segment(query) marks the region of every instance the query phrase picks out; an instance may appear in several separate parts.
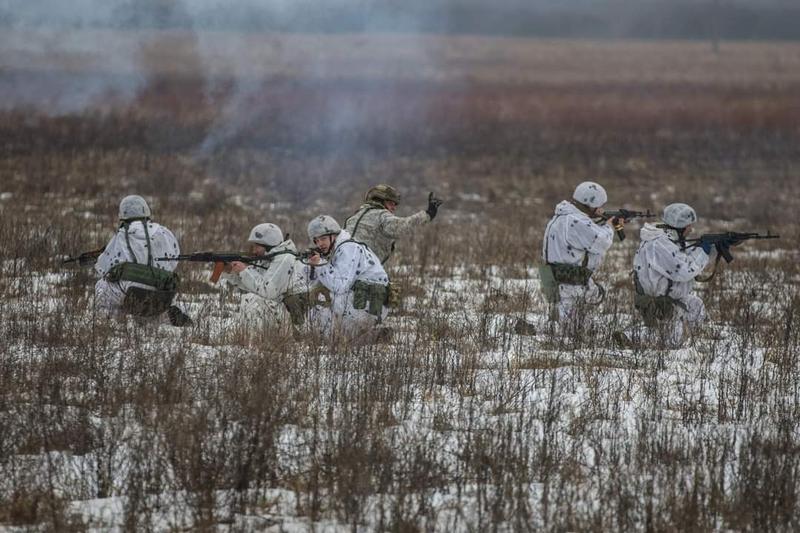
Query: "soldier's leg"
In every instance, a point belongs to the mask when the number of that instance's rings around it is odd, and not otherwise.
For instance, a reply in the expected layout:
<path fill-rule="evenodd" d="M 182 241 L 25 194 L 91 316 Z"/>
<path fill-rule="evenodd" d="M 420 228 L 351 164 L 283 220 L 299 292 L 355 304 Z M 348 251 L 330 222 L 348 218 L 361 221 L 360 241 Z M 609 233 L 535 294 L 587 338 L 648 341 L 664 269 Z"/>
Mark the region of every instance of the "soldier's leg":
<path fill-rule="evenodd" d="M 257 327 L 282 329 L 289 327 L 291 321 L 288 312 L 285 307 L 281 302 L 266 299 L 256 295 L 248 293 L 242 296 L 240 307 L 240 318 L 247 323 Z"/>
<path fill-rule="evenodd" d="M 324 306 L 316 305 L 311 307 L 308 314 L 308 327 L 311 332 L 321 335 L 328 335 L 332 330 L 332 326 L 333 318 L 332 311 L 330 306 Z"/>
<path fill-rule="evenodd" d="M 679 300 L 686 308 L 676 307 L 676 318 L 674 322 L 674 327 L 673 334 L 670 340 L 674 347 L 680 347 L 686 340 L 691 332 L 706 319 L 706 313 L 704 303 L 700 298 L 693 294 L 691 294 Z"/>
<path fill-rule="evenodd" d="M 559 292 L 559 300 L 557 305 L 558 317 L 559 323 L 567 323 L 574 315 L 575 309 L 585 290 L 583 286 L 575 285 L 559 284 L 558 288 Z"/>
<path fill-rule="evenodd" d="M 95 302 L 98 309 L 104 313 L 110 316 L 121 312 L 122 307 L 122 303 L 125 297 L 125 294 L 118 283 L 111 283 L 103 279 L 99 279 L 95 286 Z"/>
<path fill-rule="evenodd" d="M 582 296 L 583 302 L 588 306 L 596 306 L 603 302 L 605 295 L 605 290 L 592 279 L 589 279 Z"/>
<path fill-rule="evenodd" d="M 686 309 L 679 308 L 679 313 L 684 321 L 691 326 L 704 322 L 706 318 L 706 312 L 704 303 L 697 295 L 691 294 L 680 300 L 686 307 Z"/>
<path fill-rule="evenodd" d="M 351 342 L 362 343 L 372 342 L 377 332 L 375 326 L 379 324 L 379 317 L 368 312 L 367 309 L 355 309 L 353 305 L 353 293 L 349 293 L 346 297 L 342 296 L 338 300 L 334 302 L 334 312 L 335 328 L 337 335 Z M 381 314 L 381 319 L 385 317 L 388 313 L 388 309 L 384 307 Z"/>

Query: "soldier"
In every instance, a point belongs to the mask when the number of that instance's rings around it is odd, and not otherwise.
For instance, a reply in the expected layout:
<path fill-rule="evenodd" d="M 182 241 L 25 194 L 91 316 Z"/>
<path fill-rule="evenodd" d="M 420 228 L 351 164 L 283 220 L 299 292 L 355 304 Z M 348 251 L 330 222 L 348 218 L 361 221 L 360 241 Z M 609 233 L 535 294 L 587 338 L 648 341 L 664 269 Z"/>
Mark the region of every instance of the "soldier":
<path fill-rule="evenodd" d="M 276 327 L 288 328 L 290 324 L 299 327 L 305 323 L 308 310 L 308 290 L 305 274 L 305 267 L 297 258 L 296 247 L 290 239 L 284 240 L 284 235 L 279 227 L 269 222 L 255 226 L 248 237 L 249 255 L 264 257 L 264 261 L 251 264 L 234 261 L 226 265 L 223 280 L 245 292 L 241 299 L 240 316 L 246 322 L 269 328 Z"/>
<path fill-rule="evenodd" d="M 691 327 L 703 321 L 706 315 L 703 301 L 692 291 L 695 279 L 708 264 L 711 245 L 702 241 L 699 246 L 686 248 L 685 241 L 697 219 L 696 211 L 685 203 L 672 203 L 664 209 L 661 225 L 645 224 L 640 231 L 641 242 L 634 258 L 634 278 L 636 291 L 635 304 L 645 323 L 646 334 L 651 333 L 656 326 L 666 326 L 666 343 L 677 348 L 684 340 L 685 326 Z M 627 337 L 615 332 L 615 338 L 620 345 L 631 343 Z"/>
<path fill-rule="evenodd" d="M 442 202 L 430 192 L 428 199 L 428 206 L 426 210 L 418 212 L 408 217 L 397 217 L 395 212 L 400 201 L 400 196 L 396 189 L 387 185 L 377 185 L 368 190 L 365 197 L 365 203 L 351 216 L 345 220 L 344 228 L 350 233 L 351 238 L 367 245 L 377 256 L 384 266 L 395 249 L 395 240 L 410 233 L 413 229 L 434 219 Z"/>
<path fill-rule="evenodd" d="M 576 315 L 576 308 L 579 303 L 598 304 L 603 300 L 604 291 L 591 277 L 600 265 L 605 254 L 613 242 L 614 229 L 622 229 L 624 222 L 615 218 L 607 221 L 603 216 L 602 206 L 607 202 L 607 194 L 603 187 L 593 182 L 583 182 L 576 187 L 571 201 L 563 201 L 556 206 L 555 214 L 546 227 L 543 244 L 543 257 L 545 264 L 541 271 L 543 290 L 549 302 L 556 305 L 558 322 L 565 323 L 573 321 Z"/>
<path fill-rule="evenodd" d="M 143 316 L 156 316 L 166 312 L 172 325 L 183 326 L 191 324 L 191 319 L 176 306 L 171 305 L 177 290 L 177 277 L 174 273 L 177 263 L 173 261 L 155 262 L 157 257 L 174 257 L 180 254 L 177 240 L 169 229 L 150 220 L 151 214 L 149 206 L 141 196 L 132 195 L 122 199 L 119 208 L 120 227 L 96 260 L 95 270 L 101 277 L 95 285 L 96 302 L 99 308 L 111 315 L 121 313 Z"/>
<path fill-rule="evenodd" d="M 367 334 L 386 317 L 388 310 L 385 305 L 387 295 L 388 277 L 376 255 L 364 244 L 353 240 L 347 230 L 343 230 L 331 216 L 321 215 L 309 221 L 308 235 L 320 252 L 311 256 L 308 261 L 314 270 L 317 282 L 329 290 L 332 299 L 330 313 L 326 314 L 317 307 L 317 326 L 324 334 L 334 334 L 339 333 L 351 339 Z M 327 263 L 321 264 L 321 257 L 327 258 Z"/>

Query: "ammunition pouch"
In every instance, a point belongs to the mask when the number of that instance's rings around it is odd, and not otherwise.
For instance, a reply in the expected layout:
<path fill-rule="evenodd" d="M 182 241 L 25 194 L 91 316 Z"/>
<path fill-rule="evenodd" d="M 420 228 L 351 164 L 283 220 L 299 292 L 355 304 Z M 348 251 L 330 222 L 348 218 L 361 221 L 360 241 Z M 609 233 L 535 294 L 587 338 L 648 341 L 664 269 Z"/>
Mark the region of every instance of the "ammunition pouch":
<path fill-rule="evenodd" d="M 387 286 L 360 281 L 356 281 L 353 286 L 353 307 L 356 309 L 364 309 L 370 314 L 380 318 L 382 314 L 383 306 L 387 303 L 388 290 Z"/>
<path fill-rule="evenodd" d="M 132 315 L 144 317 L 150 317 L 159 315 L 167 311 L 171 305 L 177 291 L 161 290 L 151 290 L 140 287 L 129 287 L 125 294 L 125 297 L 122 303 L 122 308 L 124 312 Z"/>
<path fill-rule="evenodd" d="M 558 283 L 555 278 L 550 264 L 545 264 L 539 266 L 540 289 L 546 301 L 551 304 L 556 304 L 559 300 L 559 296 Z"/>
<path fill-rule="evenodd" d="M 560 263 L 548 263 L 555 281 L 560 284 L 575 285 L 587 285 L 593 273 L 591 270 L 584 266 L 578 265 L 572 265 Z"/>
<path fill-rule="evenodd" d="M 668 296 L 652 296 L 641 294 L 636 294 L 634 300 L 635 307 L 642 316 L 645 325 L 652 327 L 658 324 L 672 319 L 675 314 L 675 308 L 680 302 Z"/>
<path fill-rule="evenodd" d="M 675 308 L 678 307 L 686 310 L 686 306 L 682 302 L 667 295 L 655 296 L 646 295 L 638 279 L 638 277 L 634 272 L 634 282 L 635 288 L 634 305 L 641 315 L 646 326 L 650 327 L 654 327 L 661 323 L 672 319 L 675 315 Z M 671 282 L 669 283 L 667 293 L 671 290 Z"/>
<path fill-rule="evenodd" d="M 179 279 L 178 275 L 173 272 L 147 265 L 129 262 L 125 262 L 115 266 L 106 274 L 105 279 L 110 282 L 116 282 L 125 281 L 139 283 L 155 289 L 158 291 L 176 292 Z"/>
<path fill-rule="evenodd" d="M 305 323 L 306 317 L 310 307 L 310 301 L 308 293 L 297 293 L 288 295 L 283 298 L 283 303 L 287 310 L 291 318 L 291 321 L 294 326 L 301 326 Z"/>
<path fill-rule="evenodd" d="M 386 289 L 386 296 L 385 305 L 392 307 L 397 307 L 402 304 L 403 296 L 401 289 L 395 284 L 389 283 Z"/>

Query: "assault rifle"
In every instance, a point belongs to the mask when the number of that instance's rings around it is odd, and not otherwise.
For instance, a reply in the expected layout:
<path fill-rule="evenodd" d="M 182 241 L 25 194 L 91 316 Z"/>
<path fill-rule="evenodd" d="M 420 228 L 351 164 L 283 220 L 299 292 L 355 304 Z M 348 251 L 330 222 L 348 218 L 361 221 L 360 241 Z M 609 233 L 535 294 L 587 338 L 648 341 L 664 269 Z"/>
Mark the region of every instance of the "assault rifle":
<path fill-rule="evenodd" d="M 69 257 L 62 261 L 62 265 L 77 262 L 81 266 L 87 266 L 95 263 L 98 258 L 104 251 L 105 247 L 95 250 L 84 252 L 74 257 Z"/>
<path fill-rule="evenodd" d="M 299 253 L 288 250 L 280 250 L 275 252 L 265 254 L 261 256 L 247 255 L 236 252 L 200 252 L 170 257 L 163 257 L 155 259 L 158 261 L 180 261 L 210 263 L 214 263 L 214 267 L 210 280 L 213 283 L 217 283 L 224 269 L 225 265 L 234 262 L 241 262 L 257 268 L 267 269 L 268 267 L 261 265 L 260 262 L 266 261 L 278 256 L 289 254 L 301 259 L 309 257 L 315 253 L 310 250 Z"/>
<path fill-rule="evenodd" d="M 772 239 L 779 239 L 779 235 L 773 235 L 768 232 L 765 236 L 755 232 L 742 233 L 738 232 L 727 232 L 715 234 L 706 234 L 696 239 L 686 239 L 687 247 L 701 247 L 704 245 L 713 245 L 716 249 L 719 255 L 725 259 L 728 264 L 732 261 L 733 257 L 729 248 L 747 240 Z"/>
<path fill-rule="evenodd" d="M 617 210 L 609 211 L 604 211 L 602 217 L 604 221 L 615 218 L 623 220 L 627 222 L 633 219 L 640 218 L 653 218 L 657 216 L 649 211 L 651 210 L 643 211 L 630 210 L 622 208 Z M 626 236 L 624 230 L 624 229 L 618 229 L 616 233 L 620 241 L 624 241 Z"/>
<path fill-rule="evenodd" d="M 316 280 L 316 275 L 315 266 L 311 265 L 307 262 L 310 257 L 316 254 L 321 254 L 321 250 L 315 247 L 311 247 L 298 254 L 300 261 L 309 266 L 309 276 L 310 280 Z"/>

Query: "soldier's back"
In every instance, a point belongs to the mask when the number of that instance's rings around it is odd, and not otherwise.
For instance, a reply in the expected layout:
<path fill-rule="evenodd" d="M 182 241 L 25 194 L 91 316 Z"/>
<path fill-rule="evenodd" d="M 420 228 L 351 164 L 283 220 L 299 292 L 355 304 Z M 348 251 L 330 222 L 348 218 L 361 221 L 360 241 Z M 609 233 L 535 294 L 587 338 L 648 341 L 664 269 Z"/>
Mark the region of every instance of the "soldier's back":
<path fill-rule="evenodd" d="M 350 233 L 353 240 L 366 244 L 383 264 L 391 254 L 393 247 L 394 240 L 385 233 L 382 229 L 382 219 L 388 211 L 382 206 L 377 206 L 373 204 L 364 204 L 351 216 L 346 220 L 344 228 Z"/>

